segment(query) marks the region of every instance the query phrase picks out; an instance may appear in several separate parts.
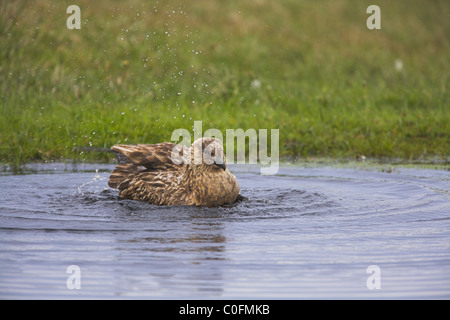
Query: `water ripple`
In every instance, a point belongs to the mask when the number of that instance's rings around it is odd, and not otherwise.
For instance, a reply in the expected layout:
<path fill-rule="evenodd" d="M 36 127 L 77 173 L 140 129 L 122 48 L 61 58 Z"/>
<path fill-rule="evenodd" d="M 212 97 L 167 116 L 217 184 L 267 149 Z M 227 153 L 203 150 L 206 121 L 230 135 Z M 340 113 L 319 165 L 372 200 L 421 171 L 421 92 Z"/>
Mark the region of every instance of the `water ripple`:
<path fill-rule="evenodd" d="M 88 170 L 55 170 L 42 167 L 30 175 L 0 175 L 0 188 L 5 191 L 0 201 L 0 298 L 95 298 L 134 297 L 157 298 L 430 298 L 449 298 L 450 235 L 450 175 L 447 171 L 415 169 L 396 169 L 392 173 L 354 169 L 282 167 L 278 176 L 261 176 L 250 170 L 235 168 L 244 199 L 235 205 L 216 208 L 182 206 L 174 207 L 161 207 L 129 200 L 118 200 L 117 191 L 105 187 L 110 167 L 91 165 Z M 66 268 L 72 264 L 79 265 L 82 271 L 82 289 L 78 291 L 68 290 Z M 368 290 L 366 267 L 378 264 L 382 273 L 382 290 Z"/>

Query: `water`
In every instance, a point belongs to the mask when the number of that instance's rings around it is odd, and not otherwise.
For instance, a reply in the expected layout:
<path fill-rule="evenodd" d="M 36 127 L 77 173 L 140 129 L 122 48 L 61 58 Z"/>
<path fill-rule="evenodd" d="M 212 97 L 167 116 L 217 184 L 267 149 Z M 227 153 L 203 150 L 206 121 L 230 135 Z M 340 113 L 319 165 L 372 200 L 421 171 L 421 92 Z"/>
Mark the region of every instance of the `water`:
<path fill-rule="evenodd" d="M 33 173 L 21 175 L 2 174 L 0 180 L 0 298 L 149 298 L 216 299 L 381 298 L 450 298 L 450 171 L 413 168 L 397 168 L 390 173 L 374 169 L 357 169 L 326 167 L 283 167 L 276 176 L 259 176 L 257 168 L 232 166 L 246 200 L 234 206 L 216 208 L 176 207 L 161 207 L 117 198 L 117 191 L 106 187 L 111 165 L 86 165 L 68 168 L 61 164 L 36 165 Z M 72 274 L 65 272 L 71 264 L 79 267 L 80 289 L 68 289 L 67 281 Z M 368 289 L 367 279 L 377 276 L 380 289 Z M 370 265 L 379 266 L 380 274 L 366 273 Z"/>

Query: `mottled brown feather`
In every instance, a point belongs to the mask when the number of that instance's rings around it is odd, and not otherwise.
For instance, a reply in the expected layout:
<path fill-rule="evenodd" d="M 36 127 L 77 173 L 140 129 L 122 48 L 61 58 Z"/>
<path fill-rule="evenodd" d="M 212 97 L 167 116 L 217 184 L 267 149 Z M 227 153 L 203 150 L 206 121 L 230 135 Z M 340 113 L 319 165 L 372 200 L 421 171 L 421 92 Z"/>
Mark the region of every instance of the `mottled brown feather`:
<path fill-rule="evenodd" d="M 119 189 L 119 198 L 138 200 L 160 205 L 191 205 L 218 206 L 233 203 L 239 197 L 239 186 L 234 176 L 228 170 L 221 140 L 212 138 L 202 138 L 195 141 L 190 149 L 171 143 L 161 143 L 153 145 L 116 145 L 111 148 L 126 157 L 129 163 L 119 163 L 111 174 L 108 184 L 110 187 Z M 189 165 L 182 162 L 182 158 L 191 160 Z M 204 162 L 207 156 L 209 161 Z"/>
<path fill-rule="evenodd" d="M 116 145 L 112 147 L 113 150 L 122 154 L 128 159 L 128 161 L 138 166 L 142 166 L 150 170 L 163 170 L 176 169 L 176 164 L 172 162 L 171 158 L 172 152 L 175 149 L 174 153 L 178 152 L 179 156 L 183 156 L 183 149 L 179 146 L 173 143 L 158 143 L 160 144 L 150 145 L 141 144 L 135 145 Z"/>
<path fill-rule="evenodd" d="M 111 188 L 118 188 L 120 184 L 124 181 L 124 178 L 133 176 L 139 173 L 140 171 L 139 167 L 135 165 L 131 164 L 118 164 L 112 172 L 109 179 L 108 184 Z"/>

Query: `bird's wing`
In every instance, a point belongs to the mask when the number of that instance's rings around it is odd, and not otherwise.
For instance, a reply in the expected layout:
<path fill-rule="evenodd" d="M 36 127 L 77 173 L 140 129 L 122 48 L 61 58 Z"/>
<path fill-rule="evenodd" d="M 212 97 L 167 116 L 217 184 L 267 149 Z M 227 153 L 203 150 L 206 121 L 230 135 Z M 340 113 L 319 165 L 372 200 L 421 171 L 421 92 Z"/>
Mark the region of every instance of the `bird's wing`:
<path fill-rule="evenodd" d="M 183 176 L 170 171 L 158 172 L 151 171 L 147 172 L 144 171 L 123 181 L 118 188 L 120 192 L 119 197 L 126 199 L 131 199 L 148 202 L 158 205 L 175 205 L 188 204 L 190 199 L 185 187 L 179 183 Z"/>
<path fill-rule="evenodd" d="M 186 150 L 179 145 L 165 142 L 151 145 L 147 144 L 129 145 L 114 145 L 111 149 L 125 156 L 128 161 L 133 164 L 138 166 L 142 166 L 150 170 L 177 170 L 184 165 L 182 157 L 186 154 Z M 118 157 L 119 163 L 124 163 L 124 158 L 120 156 Z"/>

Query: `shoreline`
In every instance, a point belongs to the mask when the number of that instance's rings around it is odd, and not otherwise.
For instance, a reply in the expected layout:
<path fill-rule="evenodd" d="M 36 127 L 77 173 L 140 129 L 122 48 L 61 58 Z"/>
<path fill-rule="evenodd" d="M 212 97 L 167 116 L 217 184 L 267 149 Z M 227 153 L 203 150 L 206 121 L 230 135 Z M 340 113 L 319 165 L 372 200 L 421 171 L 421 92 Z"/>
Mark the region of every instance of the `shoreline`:
<path fill-rule="evenodd" d="M 331 158 L 318 158 L 296 159 L 285 157 L 280 160 L 279 165 L 280 168 L 288 168 L 292 167 L 299 168 L 320 168 L 353 169 L 367 171 L 375 170 L 382 172 L 391 173 L 400 168 L 405 169 L 411 168 L 416 169 L 422 169 L 450 171 L 450 159 L 428 159 L 422 160 L 418 159 L 414 160 L 396 159 L 386 160 L 374 159 L 370 158 L 365 160 L 357 159 L 341 158 L 337 159 Z M 69 159 L 63 160 L 37 161 L 26 162 L 17 166 L 9 164 L 0 163 L 0 175 L 39 173 L 70 172 L 109 172 L 118 163 L 114 160 L 108 161 L 96 161 Z M 231 171 L 240 171 L 239 169 L 250 172 L 254 171 L 259 172 L 260 164 L 233 164 L 229 164 Z"/>

